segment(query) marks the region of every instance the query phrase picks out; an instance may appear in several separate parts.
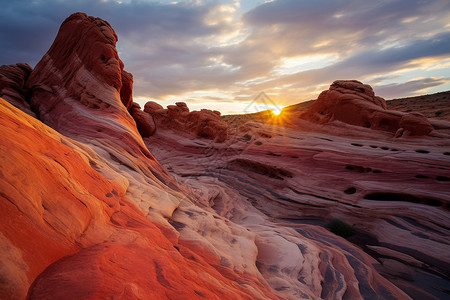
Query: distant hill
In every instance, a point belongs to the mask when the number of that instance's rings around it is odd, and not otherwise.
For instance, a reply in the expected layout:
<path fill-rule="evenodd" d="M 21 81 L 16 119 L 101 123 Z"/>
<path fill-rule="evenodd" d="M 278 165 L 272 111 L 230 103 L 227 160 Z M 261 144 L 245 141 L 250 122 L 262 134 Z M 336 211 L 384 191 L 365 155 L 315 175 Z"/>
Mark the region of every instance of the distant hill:
<path fill-rule="evenodd" d="M 428 118 L 440 119 L 450 121 L 450 91 L 443 92 L 427 95 L 395 99 L 387 101 L 388 109 L 392 110 L 396 110 L 404 112 L 411 112 L 413 111 L 421 113 Z"/>
<path fill-rule="evenodd" d="M 386 99 L 388 110 L 396 110 L 404 112 L 417 112 L 421 113 L 428 118 L 440 119 L 450 121 L 450 91 L 446 91 L 433 94 L 387 100 Z M 273 117 L 269 110 L 251 114 L 233 115 L 226 115 L 222 116 L 223 120 L 229 123 L 252 121 L 260 122 L 264 122 Z M 315 100 L 311 100 L 284 107 L 283 109 L 283 113 L 297 113 L 305 111 L 310 107 Z"/>

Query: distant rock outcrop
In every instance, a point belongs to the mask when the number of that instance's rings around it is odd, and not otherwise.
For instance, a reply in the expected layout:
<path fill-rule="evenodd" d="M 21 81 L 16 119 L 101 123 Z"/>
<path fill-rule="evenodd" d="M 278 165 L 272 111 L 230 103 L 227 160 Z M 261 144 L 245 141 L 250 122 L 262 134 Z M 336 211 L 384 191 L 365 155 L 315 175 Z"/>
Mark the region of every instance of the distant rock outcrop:
<path fill-rule="evenodd" d="M 32 67 L 25 63 L 18 63 L 14 65 L 4 65 L 0 66 L 0 97 L 6 100 L 13 105 L 18 108 L 35 118 L 35 114 L 31 111 L 30 106 L 26 99 L 26 94 L 25 83 L 32 70 Z"/>
<path fill-rule="evenodd" d="M 145 103 L 144 112 L 148 113 L 153 118 L 157 128 L 162 128 L 171 129 L 189 134 L 193 133 L 196 137 L 200 137 L 214 140 L 216 142 L 224 142 L 227 138 L 227 123 L 220 119 L 220 112 L 206 109 L 202 109 L 201 111 L 194 111 L 190 112 L 185 102 L 177 102 L 176 105 L 171 105 L 167 106 L 167 109 L 163 109 L 160 105 L 152 101 Z"/>
<path fill-rule="evenodd" d="M 163 110 L 165 108 L 159 104 L 153 101 L 149 101 L 145 104 L 144 109 L 144 111 L 149 114 L 153 115 L 153 113 L 159 110 Z"/>
<path fill-rule="evenodd" d="M 300 118 L 319 123 L 328 123 L 335 120 L 354 125 L 379 130 L 383 130 L 393 132 L 397 138 L 403 134 L 410 135 L 426 135 L 433 131 L 434 128 L 426 118 L 417 113 L 411 114 L 406 114 L 401 112 L 386 110 L 386 103 L 383 98 L 375 96 L 373 90 L 370 86 L 355 80 L 337 80 L 330 86 L 329 90 L 323 91 L 307 111 L 301 114 Z"/>

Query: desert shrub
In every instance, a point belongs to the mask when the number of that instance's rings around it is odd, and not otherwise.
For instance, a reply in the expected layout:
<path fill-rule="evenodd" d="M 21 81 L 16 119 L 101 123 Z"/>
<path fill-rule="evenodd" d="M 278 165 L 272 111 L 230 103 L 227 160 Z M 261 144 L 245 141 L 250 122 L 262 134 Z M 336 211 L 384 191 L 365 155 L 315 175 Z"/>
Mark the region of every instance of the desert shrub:
<path fill-rule="evenodd" d="M 355 233 L 354 230 L 351 225 L 350 225 L 339 219 L 335 218 L 329 222 L 327 226 L 328 228 L 331 232 L 344 238 L 347 238 L 351 236 Z"/>
<path fill-rule="evenodd" d="M 251 138 L 252 137 L 248 134 L 245 134 L 244 137 L 246 140 L 250 140 Z"/>
<path fill-rule="evenodd" d="M 256 145 L 260 145 L 264 144 L 260 141 L 255 142 Z"/>

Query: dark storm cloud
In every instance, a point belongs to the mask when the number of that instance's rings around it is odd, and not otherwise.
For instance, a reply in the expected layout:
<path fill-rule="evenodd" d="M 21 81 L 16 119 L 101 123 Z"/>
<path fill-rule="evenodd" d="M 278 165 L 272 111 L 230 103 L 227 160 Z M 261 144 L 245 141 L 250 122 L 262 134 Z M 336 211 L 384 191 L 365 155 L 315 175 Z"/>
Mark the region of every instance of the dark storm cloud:
<path fill-rule="evenodd" d="M 286 50 L 292 49 L 293 53 L 297 54 L 302 52 L 319 51 L 327 51 L 338 46 L 340 51 L 352 50 L 347 48 L 355 46 L 370 46 L 388 39 L 408 41 L 410 39 L 417 39 L 420 35 L 432 34 L 437 22 L 430 21 L 447 15 L 450 8 L 450 2 L 444 1 L 426 1 L 427 5 L 422 1 L 401 0 L 393 1 L 328 1 L 324 0 L 313 1 L 281 0 L 264 4 L 249 12 L 244 18 L 247 23 L 257 28 L 252 38 L 257 41 L 271 45 L 269 37 L 275 37 L 277 43 L 281 42 L 286 45 Z M 408 24 L 408 18 L 417 18 L 417 22 L 425 21 L 421 23 Z M 330 41 L 326 46 L 316 47 L 314 46 L 324 40 Z M 439 23 L 446 25 L 445 18 Z"/>
<path fill-rule="evenodd" d="M 51 19 L 34 11 L 32 5 L 25 1 L 1 1 L 0 20 L 0 64 L 12 64 L 18 62 L 27 62 L 34 65 L 42 56 L 49 47 L 56 34 L 59 24 Z"/>

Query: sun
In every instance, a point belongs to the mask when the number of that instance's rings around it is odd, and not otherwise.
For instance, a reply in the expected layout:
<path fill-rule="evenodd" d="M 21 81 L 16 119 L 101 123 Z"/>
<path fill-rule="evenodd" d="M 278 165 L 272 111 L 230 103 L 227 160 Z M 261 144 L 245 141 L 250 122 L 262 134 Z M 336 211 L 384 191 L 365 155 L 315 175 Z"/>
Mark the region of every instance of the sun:
<path fill-rule="evenodd" d="M 272 109 L 272 114 L 277 115 L 275 116 L 279 116 L 281 114 L 282 110 L 280 107 L 276 107 Z"/>

